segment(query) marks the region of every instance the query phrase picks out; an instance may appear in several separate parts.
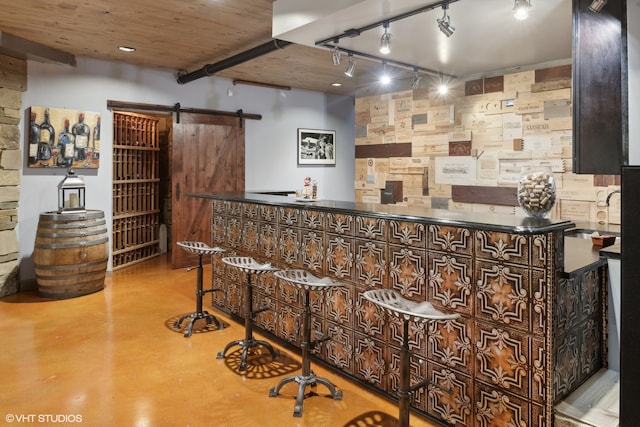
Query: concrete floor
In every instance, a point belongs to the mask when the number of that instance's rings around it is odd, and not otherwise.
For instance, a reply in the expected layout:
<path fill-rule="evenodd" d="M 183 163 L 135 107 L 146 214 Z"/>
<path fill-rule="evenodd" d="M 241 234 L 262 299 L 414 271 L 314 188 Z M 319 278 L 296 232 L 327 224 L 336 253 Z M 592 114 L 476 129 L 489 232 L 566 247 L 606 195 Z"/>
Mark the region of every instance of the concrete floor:
<path fill-rule="evenodd" d="M 316 375 L 328 378 L 343 392 L 343 400 L 332 400 L 323 385 L 317 385 L 316 394 L 305 398 L 302 418 L 292 417 L 297 384 L 287 384 L 278 397 L 269 397 L 268 392 L 281 378 L 301 372 L 299 353 L 274 345 L 283 354 L 274 361 L 268 354 L 251 354 L 247 372 L 238 372 L 240 347 L 232 348 L 224 361 L 215 358 L 228 342 L 244 337 L 244 326 L 214 309 L 207 308 L 226 325 L 226 329 L 207 332 L 196 331 L 190 339 L 172 329 L 172 324 L 180 315 L 195 310 L 195 271 L 171 270 L 167 256 L 161 255 L 145 262 L 116 271 L 106 282 L 106 289 L 89 295 L 63 300 L 43 299 L 36 290 L 0 298 L 0 426 L 21 424 L 44 426 L 126 426 L 147 427 L 166 426 L 257 427 L 266 426 L 361 427 L 370 426 L 389 427 L 398 425 L 398 411 L 395 403 L 311 362 Z M 594 422 L 567 410 L 563 403 L 558 406 L 556 426 L 617 426 L 617 418 Z M 417 414 L 411 414 L 411 425 L 415 427 L 435 426 Z M 583 401 L 577 392 L 566 401 L 581 409 L 572 400 Z M 205 289 L 210 279 L 210 267 L 205 266 Z M 603 387 L 597 383 L 595 390 L 610 389 L 610 385 Z M 205 296 L 205 310 L 209 305 L 209 297 Z"/>
<path fill-rule="evenodd" d="M 301 367 L 298 353 L 280 348 L 283 355 L 274 361 L 270 356 L 255 354 L 245 374 L 236 370 L 241 353 L 236 346 L 223 361 L 215 358 L 228 342 L 245 337 L 243 326 L 214 310 L 208 309 L 229 326 L 219 331 L 195 333 L 189 339 L 171 329 L 171 325 L 178 315 L 194 311 L 196 271 L 170 270 L 165 254 L 145 262 L 114 272 L 103 290 L 89 295 L 63 300 L 42 299 L 37 291 L 28 291 L 0 299 L 0 425 L 165 426 L 213 426 L 217 427 L 266 426 L 397 426 L 398 411 L 396 404 L 312 363 L 315 373 L 331 380 L 343 393 L 343 400 L 332 400 L 323 385 L 318 385 L 316 394 L 305 399 L 303 416 L 297 419 L 292 416 L 297 384 L 284 386 L 279 397 L 269 397 L 268 392 L 282 377 L 298 373 Z M 418 427 L 434 425 L 415 414 L 411 414 L 411 426 Z M 208 266 L 204 273 L 206 289 L 210 272 Z"/>

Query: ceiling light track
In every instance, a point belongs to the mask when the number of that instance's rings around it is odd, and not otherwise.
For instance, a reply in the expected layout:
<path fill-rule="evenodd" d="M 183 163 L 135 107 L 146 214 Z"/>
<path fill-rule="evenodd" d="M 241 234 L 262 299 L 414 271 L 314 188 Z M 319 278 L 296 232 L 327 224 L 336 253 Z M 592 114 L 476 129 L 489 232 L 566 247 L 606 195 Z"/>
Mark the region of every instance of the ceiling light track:
<path fill-rule="evenodd" d="M 382 20 L 360 28 L 347 30 L 341 34 L 330 37 L 316 42 L 316 46 L 325 45 L 331 42 L 335 42 L 347 37 L 351 38 L 359 36 L 363 32 L 377 28 L 387 26 L 391 23 L 422 13 L 430 11 L 441 7 L 446 3 L 451 4 L 461 0 L 445 0 L 426 6 L 389 18 Z"/>
<path fill-rule="evenodd" d="M 425 68 L 404 62 L 381 57 L 362 52 L 349 49 L 344 49 L 328 44 L 322 46 L 331 49 L 338 49 L 352 57 L 358 57 L 367 59 L 399 68 L 410 70 L 416 72 L 420 72 L 423 74 L 438 76 L 444 76 L 450 78 L 456 78 L 456 76 Z"/>

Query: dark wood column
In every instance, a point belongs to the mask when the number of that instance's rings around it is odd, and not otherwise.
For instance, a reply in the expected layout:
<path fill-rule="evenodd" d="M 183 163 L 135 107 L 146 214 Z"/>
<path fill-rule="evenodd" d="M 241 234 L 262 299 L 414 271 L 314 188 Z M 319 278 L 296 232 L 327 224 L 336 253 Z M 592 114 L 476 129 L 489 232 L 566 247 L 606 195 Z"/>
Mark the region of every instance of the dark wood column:
<path fill-rule="evenodd" d="M 638 255 L 640 251 L 640 221 L 637 214 L 640 209 L 640 167 L 636 166 L 622 168 L 622 221 L 621 284 L 621 346 L 620 412 L 619 425 L 623 427 L 629 427 L 637 425 L 640 418 L 640 406 L 637 402 L 640 395 L 640 363 L 640 328 L 638 328 L 638 307 L 640 307 L 640 270 L 637 265 Z"/>
<path fill-rule="evenodd" d="M 622 166 L 628 163 L 627 111 L 626 28 L 626 0 L 610 0 L 598 14 L 587 9 L 593 0 L 573 0 L 574 43 L 573 48 L 573 100 L 574 154 L 573 169 L 575 173 L 608 175 L 620 175 Z"/>

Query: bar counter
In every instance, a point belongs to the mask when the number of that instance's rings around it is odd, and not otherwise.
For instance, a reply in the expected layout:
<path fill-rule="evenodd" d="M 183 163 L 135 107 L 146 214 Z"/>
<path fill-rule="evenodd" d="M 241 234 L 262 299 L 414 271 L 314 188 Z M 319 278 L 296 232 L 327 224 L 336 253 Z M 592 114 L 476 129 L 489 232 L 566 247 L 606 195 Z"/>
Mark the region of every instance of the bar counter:
<path fill-rule="evenodd" d="M 249 256 L 283 269 L 304 269 L 319 277 L 328 276 L 345 284 L 312 301 L 313 329 L 331 337 L 314 356 L 331 368 L 395 400 L 398 383 L 402 323 L 387 316 L 361 296 L 366 289 L 393 288 L 410 300 L 431 302 L 438 310 L 460 313 L 460 319 L 432 323 L 427 330 L 419 326 L 411 328 L 412 384 L 426 378 L 452 391 L 448 393 L 432 385 L 415 393 L 412 408 L 421 415 L 454 426 L 553 426 L 553 407 L 603 366 L 606 353 L 606 285 L 606 264 L 588 248 L 584 263 L 572 261 L 572 271 L 565 271 L 565 247 L 564 230 L 574 225 L 571 221 L 525 218 L 386 205 L 330 201 L 300 202 L 290 197 L 245 193 L 192 194 L 188 196 L 212 199 L 212 243 L 242 256 Z M 255 325 L 267 335 L 291 346 L 300 346 L 301 297 L 292 287 L 277 282 L 271 275 L 260 276 L 254 293 L 257 305 L 272 308 L 257 315 Z M 242 315 L 242 277 L 216 260 L 212 273 L 215 286 L 225 291 L 214 293 L 212 305 L 234 316 Z"/>

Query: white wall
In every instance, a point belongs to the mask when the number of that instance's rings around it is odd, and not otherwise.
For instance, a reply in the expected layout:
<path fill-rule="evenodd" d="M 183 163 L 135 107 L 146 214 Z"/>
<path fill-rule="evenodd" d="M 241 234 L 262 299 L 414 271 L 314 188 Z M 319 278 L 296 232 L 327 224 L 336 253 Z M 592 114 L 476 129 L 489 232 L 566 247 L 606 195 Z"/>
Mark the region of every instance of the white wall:
<path fill-rule="evenodd" d="M 71 67 L 28 61 L 28 89 L 23 95 L 23 111 L 30 106 L 43 106 L 100 112 L 102 117 L 102 145 L 100 170 L 78 171 L 86 183 L 86 204 L 89 209 L 104 210 L 110 232 L 112 211 L 111 194 L 112 172 L 112 113 L 106 109 L 107 100 L 169 105 L 179 102 L 183 107 L 204 108 L 228 111 L 243 109 L 244 113 L 261 114 L 262 120 L 246 120 L 246 190 L 271 190 L 294 189 L 302 184 L 305 175 L 309 175 L 318 181 L 320 198 L 353 201 L 355 135 L 353 98 L 302 90 L 281 91 L 265 88 L 246 86 L 233 86 L 230 80 L 218 77 L 206 77 L 184 85 L 178 84 L 173 73 L 168 71 L 109 62 L 78 58 L 78 67 Z M 25 157 L 20 191 L 18 237 L 21 281 L 33 279 L 35 275 L 32 258 L 35 234 L 40 213 L 57 209 L 57 186 L 66 174 L 65 170 L 27 168 Z M 296 144 L 298 127 L 336 130 L 336 167 L 298 167 Z M 233 89 L 233 96 L 228 96 L 227 89 Z"/>
<path fill-rule="evenodd" d="M 253 123 L 247 124 L 246 169 L 246 189 L 250 191 L 291 189 L 302 188 L 305 175 L 318 182 L 318 196 L 322 199 L 353 201 L 354 195 L 353 187 L 355 178 L 355 120 L 354 99 L 350 97 L 326 95 L 321 97 L 295 96 L 295 92 L 273 90 L 261 88 L 251 90 L 260 95 L 250 105 L 263 115 L 268 111 L 276 125 L 263 126 Z M 336 167 L 315 165 L 297 166 L 297 132 L 298 128 L 336 130 Z M 234 94 L 244 94 L 246 87 L 235 87 Z M 321 115 L 317 114 L 319 109 L 327 114 Z M 313 92 L 303 92 L 309 94 Z"/>

